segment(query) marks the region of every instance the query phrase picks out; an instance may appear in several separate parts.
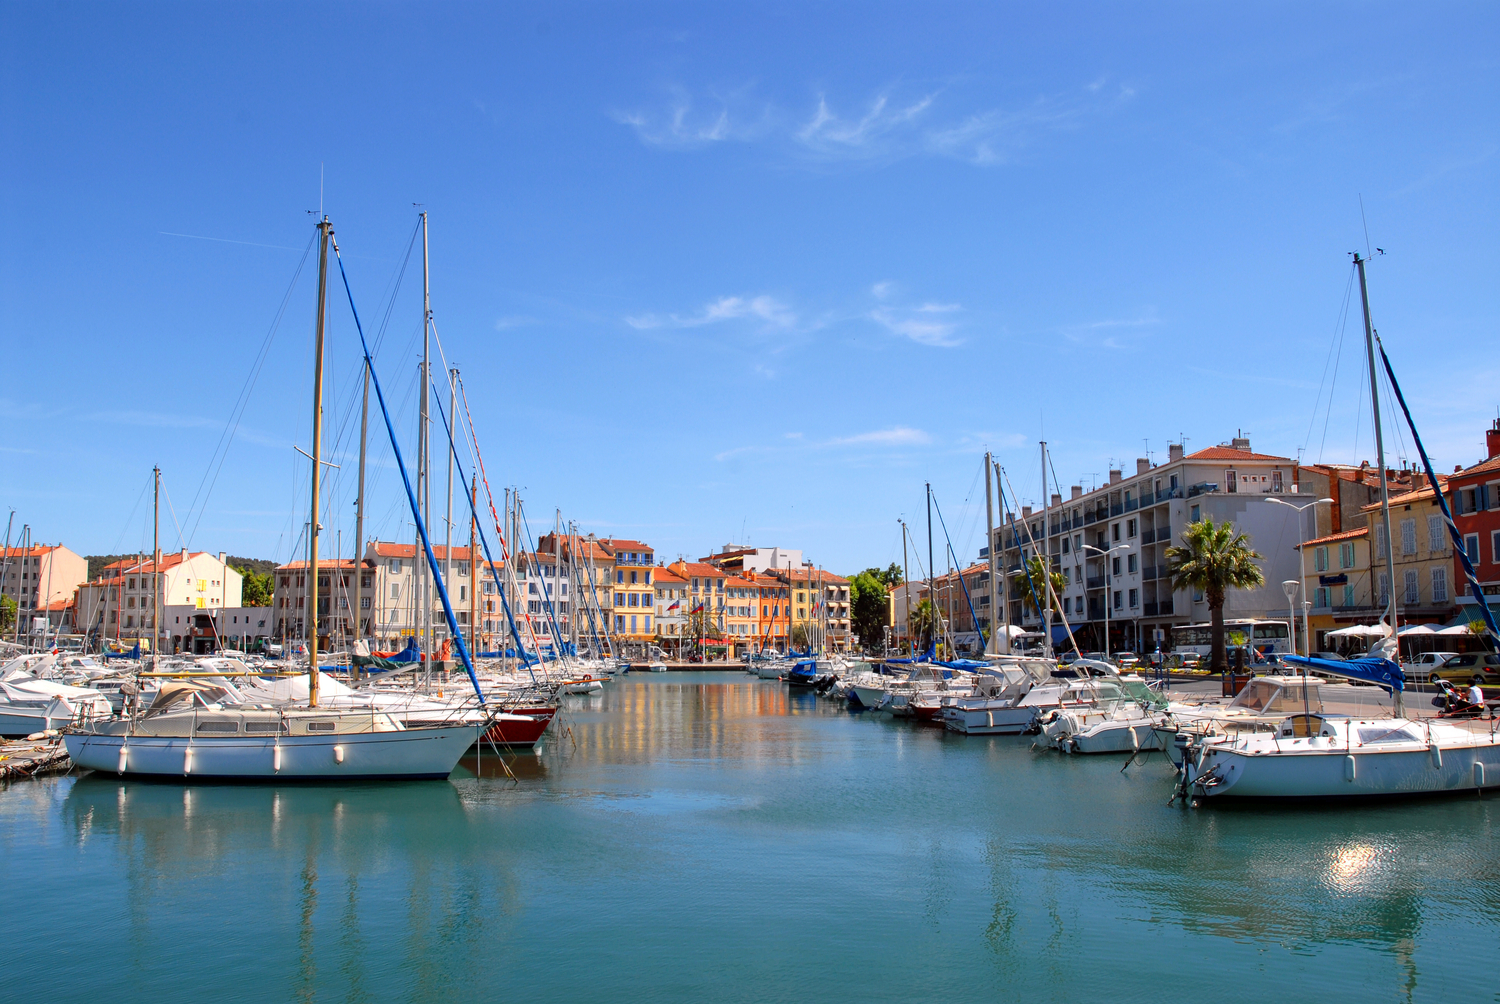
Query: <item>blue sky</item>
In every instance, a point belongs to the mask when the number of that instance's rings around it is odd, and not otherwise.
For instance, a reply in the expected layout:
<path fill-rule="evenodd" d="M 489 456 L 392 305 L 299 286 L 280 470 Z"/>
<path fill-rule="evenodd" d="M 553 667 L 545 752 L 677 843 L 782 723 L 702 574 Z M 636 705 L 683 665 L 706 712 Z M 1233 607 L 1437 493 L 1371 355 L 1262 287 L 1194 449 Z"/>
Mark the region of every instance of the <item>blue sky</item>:
<path fill-rule="evenodd" d="M 645 539 L 669 560 L 735 541 L 796 547 L 839 572 L 900 559 L 899 517 L 922 522 L 924 481 L 931 481 L 961 555 L 982 541 L 981 453 L 994 449 L 1026 503 L 1041 490 L 1035 442 L 1046 436 L 1063 482 L 1090 482 L 1185 435 L 1189 451 L 1247 432 L 1258 451 L 1355 463 L 1372 455 L 1348 252 L 1372 245 L 1390 252 L 1371 268 L 1372 308 L 1439 469 L 1476 460 L 1497 404 L 1497 35 L 1494 5 L 638 4 L 571 5 L 5 5 L 0 11 L 3 224 L 0 502 L 44 539 L 87 553 L 150 547 L 149 468 L 161 463 L 169 497 L 165 545 L 292 558 L 304 520 L 309 426 L 315 257 L 304 259 L 321 190 L 368 326 L 390 313 L 377 364 L 411 450 L 421 312 L 418 259 L 395 285 L 421 203 L 431 215 L 432 305 L 448 359 L 461 368 L 493 488 L 518 485 L 538 528 L 559 508 L 586 531 Z M 356 345 L 347 307 L 334 299 L 329 334 L 327 433 L 333 441 L 327 548 L 353 537 L 352 403 L 358 390 Z M 388 447 L 377 440 L 368 534 L 409 535 Z"/>

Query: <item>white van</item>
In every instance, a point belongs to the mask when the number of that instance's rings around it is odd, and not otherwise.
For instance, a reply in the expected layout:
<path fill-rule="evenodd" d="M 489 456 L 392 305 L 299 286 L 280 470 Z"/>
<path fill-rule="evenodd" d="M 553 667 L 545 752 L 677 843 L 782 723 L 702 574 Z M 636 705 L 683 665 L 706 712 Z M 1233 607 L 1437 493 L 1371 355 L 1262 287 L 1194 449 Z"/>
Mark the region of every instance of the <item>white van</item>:
<path fill-rule="evenodd" d="M 1433 671 L 1444 664 L 1449 659 L 1454 657 L 1457 653 L 1445 652 L 1427 652 L 1415 656 L 1411 661 L 1402 663 L 1401 667 L 1408 681 L 1421 683 L 1429 680 Z"/>

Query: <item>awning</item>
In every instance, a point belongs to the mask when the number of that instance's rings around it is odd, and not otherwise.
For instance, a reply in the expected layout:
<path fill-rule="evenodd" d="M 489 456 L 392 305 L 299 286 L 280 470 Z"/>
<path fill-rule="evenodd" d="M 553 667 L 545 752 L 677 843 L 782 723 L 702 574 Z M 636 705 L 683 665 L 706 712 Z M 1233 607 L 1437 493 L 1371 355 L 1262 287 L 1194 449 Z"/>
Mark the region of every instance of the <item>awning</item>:
<path fill-rule="evenodd" d="M 1052 639 L 1054 643 L 1065 642 L 1069 636 L 1068 628 L 1063 625 L 1054 625 L 1052 628 Z"/>

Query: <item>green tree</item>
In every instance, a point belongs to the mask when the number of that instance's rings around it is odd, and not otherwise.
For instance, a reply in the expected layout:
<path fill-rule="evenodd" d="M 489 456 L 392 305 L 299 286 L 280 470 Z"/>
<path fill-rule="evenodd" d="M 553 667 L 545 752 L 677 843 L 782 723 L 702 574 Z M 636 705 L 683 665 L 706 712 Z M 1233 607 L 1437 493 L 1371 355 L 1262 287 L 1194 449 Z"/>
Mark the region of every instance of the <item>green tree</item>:
<path fill-rule="evenodd" d="M 883 573 L 873 568 L 868 570 L 875 573 L 887 587 L 899 585 L 904 581 L 904 576 L 901 568 L 897 563 L 892 562 Z"/>
<path fill-rule="evenodd" d="M 850 580 L 851 621 L 854 632 L 858 634 L 866 648 L 879 644 L 884 634 L 884 628 L 889 622 L 890 611 L 885 573 L 875 568 L 870 568 L 854 575 Z"/>
<path fill-rule="evenodd" d="M 271 606 L 274 590 L 274 576 L 269 573 L 258 573 L 249 567 L 231 566 L 242 575 L 242 605 L 252 607 L 260 607 Z"/>
<path fill-rule="evenodd" d="M 809 624 L 805 622 L 799 622 L 792 627 L 790 635 L 790 643 L 793 649 L 806 651 L 810 649 L 811 643 Z"/>
<path fill-rule="evenodd" d="M 1013 577 L 1011 587 L 1011 595 L 1020 597 L 1024 606 L 1029 604 L 1036 610 L 1039 616 L 1047 604 L 1046 583 L 1044 568 L 1044 559 L 1038 555 L 1029 559 L 1024 570 Z M 1065 585 L 1065 580 L 1061 572 L 1055 571 L 1050 574 L 1053 594 L 1061 593 Z M 1041 607 L 1036 606 L 1039 600 Z"/>
<path fill-rule="evenodd" d="M 934 638 L 938 625 L 938 612 L 930 600 L 922 600 L 909 612 L 909 628 L 911 636 L 916 639 L 919 650 L 925 651 Z"/>
<path fill-rule="evenodd" d="M 14 628 L 17 609 L 17 601 L 9 596 L 0 595 L 0 632 L 8 632 Z"/>
<path fill-rule="evenodd" d="M 1203 593 L 1211 612 L 1211 648 L 1209 672 L 1227 671 L 1223 607 L 1228 590 L 1232 588 L 1248 589 L 1262 586 L 1265 580 L 1262 570 L 1255 562 L 1264 557 L 1251 549 L 1247 536 L 1237 532 L 1231 522 L 1216 523 L 1210 519 L 1190 524 L 1181 537 L 1182 544 L 1168 547 L 1165 555 L 1174 590 L 1197 590 Z"/>

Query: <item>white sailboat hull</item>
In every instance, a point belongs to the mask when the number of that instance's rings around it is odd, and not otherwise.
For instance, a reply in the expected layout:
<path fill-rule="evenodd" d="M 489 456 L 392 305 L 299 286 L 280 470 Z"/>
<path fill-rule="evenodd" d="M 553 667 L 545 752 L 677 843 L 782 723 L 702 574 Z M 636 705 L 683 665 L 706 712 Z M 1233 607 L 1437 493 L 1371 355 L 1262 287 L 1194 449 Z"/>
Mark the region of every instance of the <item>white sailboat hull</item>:
<path fill-rule="evenodd" d="M 1017 706 L 1008 701 L 998 702 L 968 702 L 943 708 L 943 721 L 947 729 L 967 734 L 1020 734 L 1031 724 L 1038 712 L 1038 708 L 1033 706 Z"/>
<path fill-rule="evenodd" d="M 286 736 L 167 737 L 66 733 L 63 739 L 71 759 L 79 768 L 129 776 L 278 781 L 307 780 L 435 779 L 448 777 L 461 757 L 475 742 L 484 726 L 466 726 L 336 735 Z"/>
<path fill-rule="evenodd" d="M 1196 794 L 1213 797 L 1287 798 L 1370 797 L 1434 794 L 1500 787 L 1500 741 L 1480 736 L 1483 741 L 1472 744 L 1433 747 L 1402 743 L 1403 748 L 1383 749 L 1333 744 L 1329 748 L 1282 752 L 1207 746 L 1200 757 L 1185 765 Z"/>

